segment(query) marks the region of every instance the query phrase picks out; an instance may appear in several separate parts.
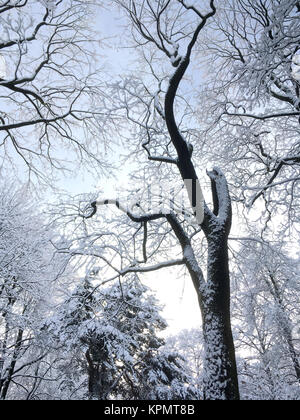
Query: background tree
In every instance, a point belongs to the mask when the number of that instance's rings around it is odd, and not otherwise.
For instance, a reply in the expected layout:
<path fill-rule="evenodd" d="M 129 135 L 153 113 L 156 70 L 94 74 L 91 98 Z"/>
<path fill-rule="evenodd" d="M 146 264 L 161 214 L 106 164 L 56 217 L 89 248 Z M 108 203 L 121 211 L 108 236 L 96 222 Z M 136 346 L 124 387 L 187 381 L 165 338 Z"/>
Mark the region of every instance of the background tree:
<path fill-rule="evenodd" d="M 298 261 L 285 255 L 285 249 L 260 241 L 258 237 L 257 241 L 245 241 L 237 256 L 235 273 L 236 279 L 235 283 L 237 289 L 235 293 L 234 306 L 235 331 L 237 347 L 241 352 L 241 359 L 239 365 L 239 371 L 243 388 L 242 393 L 245 399 L 270 399 L 274 400 L 287 399 L 297 399 L 299 395 L 299 310 L 298 306 L 299 294 Z"/>
<path fill-rule="evenodd" d="M 95 288 L 87 278 L 62 305 L 55 317 L 47 323 L 48 329 L 61 345 L 63 351 L 67 354 L 75 350 L 78 360 L 81 359 L 81 373 L 87 377 L 86 389 L 89 399 L 108 399 L 112 398 L 133 399 L 184 399 L 194 397 L 192 387 L 188 387 L 186 383 L 189 379 L 184 372 L 183 362 L 175 352 L 161 349 L 165 341 L 156 334 L 166 328 L 166 324 L 159 314 L 160 308 L 154 298 L 145 287 L 140 284 L 139 279 L 135 276 L 121 284 L 116 283 L 106 288 Z M 72 370 L 71 375 L 77 374 Z"/>
<path fill-rule="evenodd" d="M 11 188 L 2 186 L 0 196 L 0 211 L 1 215 L 0 234 L 0 357 L 3 364 L 0 377 L 0 399 L 30 399 L 37 385 L 42 378 L 47 376 L 48 366 L 45 359 L 48 349 L 41 346 L 37 339 L 38 332 L 42 321 L 50 307 L 49 297 L 53 288 L 51 282 L 55 280 L 63 266 L 61 257 L 54 258 L 54 249 L 49 241 L 54 235 L 53 231 L 46 228 L 41 217 L 26 198 L 24 191 L 16 192 Z"/>
<path fill-rule="evenodd" d="M 185 360 L 185 368 L 192 380 L 193 385 L 197 391 L 196 398 L 199 399 L 203 399 L 203 362 L 204 356 L 203 339 L 202 334 L 200 329 L 193 328 L 195 329 L 183 330 L 177 334 L 168 337 L 166 341 L 166 347 L 170 349 L 176 350 Z"/>
<path fill-rule="evenodd" d="M 100 153 L 105 139 L 104 120 L 109 121 L 108 114 L 104 118 L 101 111 L 102 82 L 100 78 L 104 73 L 97 69 L 97 53 L 94 48 L 99 37 L 93 32 L 91 23 L 96 12 L 95 7 L 97 2 L 89 2 L 78 0 L 54 1 L 50 0 L 12 0 L 3 2 L 0 6 L 1 29 L 0 34 L 0 49 L 2 68 L 0 83 L 1 106 L 0 119 L 1 168 L 10 170 L 12 166 L 22 181 L 26 180 L 26 172 L 31 176 L 38 177 L 40 181 L 49 182 L 49 170 L 45 175 L 45 169 L 74 169 L 73 162 L 86 164 L 95 171 L 105 168 L 104 156 Z"/>
<path fill-rule="evenodd" d="M 206 140 L 203 144 L 205 155 L 209 161 L 217 155 L 221 165 L 225 167 L 232 186 L 232 193 L 237 201 L 241 201 L 250 207 L 257 203 L 263 203 L 267 211 L 262 214 L 265 223 L 279 216 L 286 219 L 280 226 L 280 235 L 290 235 L 289 227 L 299 220 L 298 210 L 299 160 L 299 87 L 300 81 L 298 72 L 300 28 L 299 19 L 299 3 L 294 0 L 275 1 L 271 0 L 257 1 L 235 0 L 217 3 L 217 13 L 215 19 L 206 26 L 206 33 L 197 49 L 206 65 L 203 70 L 205 87 L 200 94 L 201 108 L 206 107 L 206 111 L 201 119 L 204 127 L 203 134 Z M 214 147 L 211 154 L 212 140 Z M 274 230 L 274 226 L 269 227 Z"/>

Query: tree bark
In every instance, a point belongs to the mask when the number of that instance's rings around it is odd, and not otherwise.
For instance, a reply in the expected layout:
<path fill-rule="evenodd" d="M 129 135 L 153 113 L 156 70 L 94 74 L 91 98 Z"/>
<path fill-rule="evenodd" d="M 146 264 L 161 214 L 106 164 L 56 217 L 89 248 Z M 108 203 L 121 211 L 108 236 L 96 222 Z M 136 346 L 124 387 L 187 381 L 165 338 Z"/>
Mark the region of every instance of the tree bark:
<path fill-rule="evenodd" d="M 100 373 L 98 367 L 99 366 L 95 366 L 91 357 L 89 350 L 86 353 L 86 357 L 88 364 L 88 386 L 89 400 L 101 400 L 101 384 L 100 386 L 101 380 Z"/>
<path fill-rule="evenodd" d="M 197 294 L 202 317 L 202 324 L 205 354 L 204 367 L 204 399 L 209 400 L 240 400 L 235 350 L 231 326 L 229 257 L 228 252 L 228 237 L 230 232 L 232 217 L 230 197 L 226 179 L 220 170 L 216 169 L 209 175 L 211 179 L 214 207 L 213 213 L 205 205 L 205 216 L 202 228 L 207 240 L 208 247 L 207 276 L 206 281 L 199 266 L 190 239 L 174 214 L 166 217 L 181 245 L 187 267 Z"/>
<path fill-rule="evenodd" d="M 231 326 L 230 305 L 230 280 L 228 264 L 228 257 L 227 238 L 224 233 L 208 239 L 208 246 L 209 262 L 208 266 L 206 294 L 202 301 L 203 335 L 204 339 L 205 355 L 204 368 L 205 372 L 204 379 L 204 398 L 207 400 L 240 400 L 239 391 L 237 370 L 234 344 Z"/>
<path fill-rule="evenodd" d="M 1 391 L 0 396 L 0 400 L 5 400 L 7 396 L 8 392 L 15 369 L 16 364 L 18 359 L 18 357 L 22 344 L 22 340 L 24 332 L 21 328 L 20 330 L 19 328 L 15 343 L 12 359 L 5 375 L 6 375 L 4 379 L 1 379 L 0 388 Z"/>
<path fill-rule="evenodd" d="M 92 353 L 89 349 L 86 353 L 86 357 L 88 364 L 88 384 L 89 400 L 106 400 L 110 390 L 111 390 L 109 381 L 107 368 L 101 362 L 93 360 Z"/>
<path fill-rule="evenodd" d="M 94 368 L 89 369 L 89 377 L 88 381 L 89 399 L 91 400 L 101 400 L 101 384 L 100 386 L 101 381 L 100 374 L 97 368 L 93 367 Z"/>

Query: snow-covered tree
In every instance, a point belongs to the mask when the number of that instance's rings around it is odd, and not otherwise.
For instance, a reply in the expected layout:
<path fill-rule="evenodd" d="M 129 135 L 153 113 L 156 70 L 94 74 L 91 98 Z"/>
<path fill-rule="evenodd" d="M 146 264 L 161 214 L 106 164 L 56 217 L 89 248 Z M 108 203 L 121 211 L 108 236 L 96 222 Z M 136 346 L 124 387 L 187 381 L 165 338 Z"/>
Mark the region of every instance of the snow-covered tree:
<path fill-rule="evenodd" d="M 98 11 L 96 2 L 77 0 L 51 1 L 37 0 L 8 0 L 0 3 L 0 91 L 1 96 L 0 129 L 0 151 L 1 167 L 15 172 L 23 180 L 26 173 L 33 179 L 37 177 L 45 183 L 49 183 L 49 170 L 45 175 L 45 169 L 74 169 L 74 162 L 88 165 L 96 170 L 104 168 L 104 158 L 101 151 L 105 137 L 105 133 L 101 110 L 101 88 L 103 83 L 100 79 L 101 72 L 98 68 L 97 61 L 96 42 L 100 36 L 92 31 L 93 18 Z M 105 119 L 107 124 L 109 119 L 107 115 Z"/>
<path fill-rule="evenodd" d="M 65 352 L 65 361 L 59 366 L 66 375 L 62 377 L 62 388 L 69 387 L 69 394 L 75 394 L 74 389 L 81 383 L 81 392 L 84 385 L 86 392 L 82 394 L 82 398 L 99 399 L 121 398 L 126 399 L 185 399 L 194 397 L 193 388 L 187 384 L 188 378 L 184 371 L 183 360 L 174 352 L 163 349 L 164 340 L 157 334 L 166 328 L 166 324 L 159 313 L 160 308 L 156 300 L 140 282 L 136 276 L 126 281 L 117 283 L 105 288 L 98 288 L 92 285 L 91 279 L 86 278 L 60 307 L 58 311 L 47 323 L 47 331 L 55 340 L 60 351 Z M 80 371 L 72 370 L 76 364 Z M 77 374 L 82 374 L 81 382 Z"/>
<path fill-rule="evenodd" d="M 52 283 L 57 277 L 60 267 L 59 259 L 54 258 L 54 249 L 50 243 L 53 233 L 45 227 L 43 219 L 38 213 L 23 190 L 15 192 L 12 187 L 2 185 L 0 195 L 0 320 L 0 399 L 31 399 L 39 382 L 47 373 L 48 367 L 44 360 L 48 350 L 42 347 L 36 339 L 42 320 L 46 316 L 49 306 L 52 287 Z"/>
<path fill-rule="evenodd" d="M 262 242 L 258 240 L 246 242 L 242 246 L 236 261 L 235 282 L 237 288 L 234 301 L 234 319 L 237 347 L 240 353 L 239 369 L 242 395 L 244 399 L 270 399 L 274 400 L 289 399 L 298 399 L 300 394 L 299 379 L 299 316 L 299 267 L 296 260 L 286 256 L 284 251 L 277 246 Z"/>
<path fill-rule="evenodd" d="M 189 330 L 184 330 L 175 335 L 168 337 L 166 341 L 166 347 L 175 350 L 184 358 L 186 371 L 192 379 L 193 386 L 197 391 L 197 399 L 203 399 L 203 367 L 204 353 L 203 340 L 202 333 L 200 329 L 191 329 Z"/>
<path fill-rule="evenodd" d="M 226 399 L 299 399 L 300 364 L 299 352 L 299 215 L 300 19 L 300 3 L 294 0 L 112 0 L 106 2 L 125 24 L 123 33 L 116 29 L 116 47 L 126 47 L 133 59 L 124 74 L 104 79 L 104 73 L 94 72 L 95 52 L 87 23 L 99 16 L 90 12 L 98 1 L 8 0 L 0 6 L 0 88 L 4 105 L 0 114 L 0 140 L 5 172 L 10 162 L 17 165 L 21 162 L 43 180 L 49 181 L 44 165 L 54 168 L 66 168 L 77 152 L 82 163 L 96 163 L 97 172 L 105 167 L 99 145 L 118 141 L 118 157 L 112 156 L 119 166 L 124 166 L 128 184 L 124 187 L 123 177 L 119 175 L 116 196 L 109 197 L 99 192 L 62 200 L 47 209 L 59 234 L 54 237 L 28 204 L 21 205 L 21 196 L 6 191 L 0 194 L 2 216 L 0 226 L 0 330 L 1 360 L 4 364 L 0 378 L 0 397 L 36 399 Z M 167 327 L 155 298 L 141 282 L 162 270 L 170 276 L 188 275 L 195 289 L 200 309 L 194 316 L 202 319 L 202 331 L 188 330 L 164 343 L 160 333 Z M 68 265 L 73 274 L 65 283 L 49 282 L 62 273 Z M 60 144 L 72 146 L 72 152 L 60 149 Z M 55 301 L 48 312 L 48 295 Z M 220 165 L 205 172 L 206 165 Z M 55 261 L 64 261 L 61 271 Z M 113 51 L 113 37 L 108 42 Z"/>
<path fill-rule="evenodd" d="M 191 108 L 186 102 L 184 94 L 188 96 L 185 78 L 193 61 L 193 52 L 203 28 L 216 12 L 215 2 L 191 5 L 179 0 L 173 2 L 156 0 L 154 2 L 132 1 L 116 1 L 121 11 L 126 15 L 132 28 L 132 36 L 128 42 L 133 42 L 143 61 L 144 77 L 138 77 L 138 72 L 110 85 L 111 103 L 107 103 L 107 108 L 128 125 L 120 134 L 124 139 L 127 154 L 139 167 L 132 175 L 137 188 L 147 190 L 147 185 L 164 180 L 173 183 L 189 184 L 186 189 L 187 197 L 184 203 L 184 211 L 180 214 L 173 208 L 155 210 L 139 197 L 135 202 L 132 194 L 132 205 L 126 208 L 119 200 L 112 201 L 100 196 L 90 203 L 90 210 L 87 202 L 79 205 L 76 223 L 78 235 L 62 251 L 68 247 L 71 256 L 86 255 L 98 259 L 117 275 L 125 276 L 131 273 L 149 272 L 173 266 L 182 266 L 186 268 L 194 285 L 202 315 L 205 352 L 204 396 L 208 399 L 238 399 L 239 395 L 235 355 L 230 318 L 230 283 L 227 240 L 231 228 L 232 216 L 230 194 L 224 173 L 217 168 L 207 172 L 211 185 L 213 200 L 212 207 L 203 199 L 201 188 L 206 183 L 201 178 L 196 166 L 193 146 L 199 141 L 194 135 L 195 120 L 191 121 Z M 104 219 L 110 203 L 119 209 L 119 223 L 111 223 L 107 230 L 103 233 L 99 215 Z M 203 271 L 194 245 L 201 241 L 202 233 L 207 243 L 206 277 Z M 71 216 L 70 221 L 74 222 L 75 204 L 70 202 L 66 210 L 56 210 Z"/>
<path fill-rule="evenodd" d="M 217 2 L 217 13 L 214 20 L 210 21 L 198 50 L 202 61 L 206 64 L 204 79 L 206 85 L 199 94 L 199 104 L 205 111 L 200 118 L 202 122 L 202 134 L 205 139 L 203 151 L 209 160 L 217 155 L 233 186 L 232 191 L 235 198 L 249 206 L 259 203 L 266 205 L 267 213 L 263 215 L 265 223 L 278 215 L 289 218 L 281 227 L 282 235 L 290 224 L 299 221 L 299 152 L 300 80 L 298 76 L 299 46 L 300 35 L 299 2 L 295 0 L 229 0 Z"/>

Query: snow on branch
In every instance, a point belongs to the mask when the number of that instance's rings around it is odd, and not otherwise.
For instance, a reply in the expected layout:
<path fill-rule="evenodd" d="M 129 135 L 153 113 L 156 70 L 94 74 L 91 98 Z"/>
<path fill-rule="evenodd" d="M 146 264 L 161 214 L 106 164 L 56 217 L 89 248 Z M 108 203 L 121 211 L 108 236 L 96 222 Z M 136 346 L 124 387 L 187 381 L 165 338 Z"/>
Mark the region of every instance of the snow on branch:
<path fill-rule="evenodd" d="M 172 260 L 159 263 L 156 264 L 151 266 L 145 267 L 129 267 L 124 269 L 120 271 L 120 275 L 124 276 L 125 275 L 129 273 L 143 273 L 157 271 L 161 269 L 185 264 L 185 260 L 183 259 L 179 259 L 177 260 Z"/>
<path fill-rule="evenodd" d="M 128 216 L 131 220 L 135 222 L 140 223 L 156 220 L 163 218 L 166 218 L 167 215 L 163 213 L 149 214 L 145 214 L 141 216 L 135 215 L 122 205 L 120 201 L 115 199 L 106 199 L 102 200 L 98 200 L 91 203 L 90 205 L 93 209 L 91 213 L 87 216 L 81 216 L 85 219 L 91 218 L 92 217 L 96 214 L 98 206 L 113 205 L 114 205 L 120 210 Z M 136 206 L 139 207 L 139 203 L 136 203 Z"/>
<path fill-rule="evenodd" d="M 218 216 L 218 221 L 223 224 L 231 219 L 231 201 L 227 182 L 225 176 L 222 171 L 218 168 L 214 168 L 213 171 L 207 171 L 208 176 L 211 180 L 213 197 L 214 211 L 215 216 Z"/>

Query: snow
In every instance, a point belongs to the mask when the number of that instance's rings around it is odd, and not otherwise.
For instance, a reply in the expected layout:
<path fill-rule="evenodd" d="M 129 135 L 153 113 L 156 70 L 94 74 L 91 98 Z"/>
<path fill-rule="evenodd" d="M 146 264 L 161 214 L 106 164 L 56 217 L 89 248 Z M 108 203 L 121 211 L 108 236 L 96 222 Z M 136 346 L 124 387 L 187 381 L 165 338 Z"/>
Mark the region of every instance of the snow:
<path fill-rule="evenodd" d="M 7 77 L 6 64 L 5 58 L 0 53 L 0 79 L 5 79 Z"/>
<path fill-rule="evenodd" d="M 184 258 L 188 261 L 188 263 L 194 272 L 200 274 L 200 269 L 198 264 L 193 250 L 191 246 L 192 245 L 188 245 L 186 246 L 185 247 L 183 253 Z"/>

